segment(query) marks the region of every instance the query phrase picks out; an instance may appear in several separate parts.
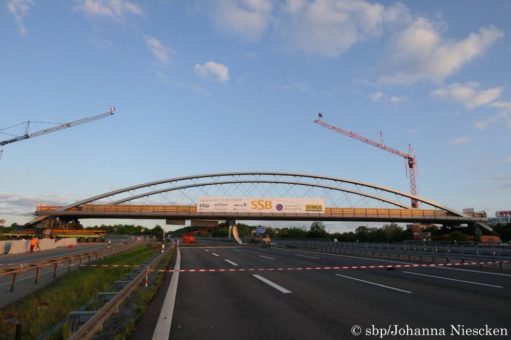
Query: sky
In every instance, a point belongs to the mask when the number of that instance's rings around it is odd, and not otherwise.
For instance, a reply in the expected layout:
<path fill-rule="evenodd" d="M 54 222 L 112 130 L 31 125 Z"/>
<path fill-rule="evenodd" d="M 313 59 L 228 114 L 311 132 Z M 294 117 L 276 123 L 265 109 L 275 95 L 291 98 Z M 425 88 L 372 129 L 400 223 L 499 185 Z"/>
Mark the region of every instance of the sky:
<path fill-rule="evenodd" d="M 215 1 L 171 0 L 77 0 L 71 1 L 3 0 L 0 9 L 0 129 L 26 121 L 61 123 L 104 112 L 115 105 L 116 115 L 89 124 L 5 146 L 0 163 L 0 217 L 10 222 L 25 222 L 37 203 L 65 204 L 117 188 L 158 179 L 211 172 L 260 170 L 302 172 L 355 179 L 409 191 L 403 159 L 313 124 L 318 112 L 330 123 L 376 139 L 383 130 L 385 143 L 404 151 L 412 143 L 418 160 L 418 194 L 456 209 L 471 207 L 493 214 L 497 210 L 511 210 L 511 1 L 408 1 L 282 0 L 219 0 Z M 0 139 L 23 133 L 22 127 L 1 130 Z M 31 131 L 48 127 L 52 124 L 34 123 Z"/>

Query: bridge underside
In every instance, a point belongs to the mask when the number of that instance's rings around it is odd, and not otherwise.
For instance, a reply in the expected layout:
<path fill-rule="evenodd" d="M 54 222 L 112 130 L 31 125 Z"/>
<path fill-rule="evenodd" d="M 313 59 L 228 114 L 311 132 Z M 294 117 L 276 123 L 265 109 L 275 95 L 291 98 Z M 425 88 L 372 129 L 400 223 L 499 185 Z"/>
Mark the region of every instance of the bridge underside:
<path fill-rule="evenodd" d="M 134 213 L 83 213 L 79 214 L 71 213 L 58 214 L 58 217 L 68 219 L 167 219 L 200 219 L 223 220 L 253 220 L 276 221 L 344 221 L 383 222 L 408 223 L 459 224 L 473 222 L 463 218 L 452 217 L 439 219 L 431 218 L 390 217 L 372 217 L 350 216 L 321 215 L 313 214 L 295 214 L 291 215 L 263 214 L 244 214 L 208 213 L 184 214 L 148 213 L 144 214 Z"/>
<path fill-rule="evenodd" d="M 235 220 L 260 220 L 283 221 L 355 221 L 378 222 L 417 223 L 459 224 L 475 222 L 474 218 L 455 216 L 441 210 L 405 209 L 365 208 L 326 208 L 324 213 L 258 213 L 242 212 L 238 213 L 232 212 L 197 212 L 196 206 L 188 206 L 114 205 L 85 205 L 85 206 L 68 210 L 62 210 L 57 207 L 42 207 L 35 213 L 39 216 L 56 217 L 64 219 L 86 219 L 90 218 L 103 219 L 111 218 L 120 219 L 173 219 L 177 220 L 190 219 Z"/>

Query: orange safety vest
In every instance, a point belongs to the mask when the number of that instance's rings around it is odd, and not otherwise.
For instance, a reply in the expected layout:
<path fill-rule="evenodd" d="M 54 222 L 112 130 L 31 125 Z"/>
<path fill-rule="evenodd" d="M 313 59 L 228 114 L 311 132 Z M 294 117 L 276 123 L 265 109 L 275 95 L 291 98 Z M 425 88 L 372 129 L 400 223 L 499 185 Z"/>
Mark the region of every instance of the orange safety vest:
<path fill-rule="evenodd" d="M 34 246 L 36 246 L 37 242 L 37 239 L 35 238 L 34 237 L 31 241 L 31 245 Z"/>

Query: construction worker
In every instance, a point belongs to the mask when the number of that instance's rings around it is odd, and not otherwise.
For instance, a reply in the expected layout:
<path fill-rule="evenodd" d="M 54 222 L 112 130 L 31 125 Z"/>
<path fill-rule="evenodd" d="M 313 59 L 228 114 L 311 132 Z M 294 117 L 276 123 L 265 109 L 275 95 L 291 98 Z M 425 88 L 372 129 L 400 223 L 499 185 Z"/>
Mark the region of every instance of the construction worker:
<path fill-rule="evenodd" d="M 40 250 L 40 242 L 39 238 L 36 237 L 36 250 Z"/>
<path fill-rule="evenodd" d="M 30 242 L 30 253 L 34 253 L 33 252 L 35 248 L 37 243 L 37 239 L 34 237 L 33 237 Z"/>

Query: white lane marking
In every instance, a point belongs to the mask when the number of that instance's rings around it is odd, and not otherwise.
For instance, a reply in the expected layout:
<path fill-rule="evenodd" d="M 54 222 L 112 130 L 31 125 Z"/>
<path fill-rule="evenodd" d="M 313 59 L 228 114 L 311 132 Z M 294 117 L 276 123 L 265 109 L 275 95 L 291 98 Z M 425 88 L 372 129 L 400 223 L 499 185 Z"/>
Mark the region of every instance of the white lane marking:
<path fill-rule="evenodd" d="M 166 294 L 165 298 L 153 335 L 152 339 L 155 340 L 165 339 L 169 339 L 174 308 L 178 284 L 179 277 L 180 263 L 181 256 L 180 255 L 180 249 L 181 248 L 177 247 L 177 255 L 173 273 L 171 279 L 168 290 Z"/>
<path fill-rule="evenodd" d="M 368 260 L 386 262 L 409 264 L 410 262 L 399 261 L 393 260 L 378 259 L 369 257 L 363 257 L 346 255 L 336 254 L 327 253 L 311 251 L 300 251 L 300 252 L 316 254 L 326 255 L 340 257 L 354 258 Z M 279 248 L 275 248 L 278 250 L 295 251 L 297 250 L 291 249 Z"/>
<path fill-rule="evenodd" d="M 503 288 L 502 286 L 492 285 L 493 284 L 488 284 L 477 282 L 462 280 L 444 277 L 431 275 L 413 272 L 403 271 L 401 272 L 403 273 L 420 276 L 428 277 L 446 280 L 459 282 L 477 285 L 486 286 L 494 288 Z"/>
<path fill-rule="evenodd" d="M 410 291 L 405 290 L 377 283 L 360 279 L 349 276 L 347 276 L 339 274 L 334 274 L 337 276 L 353 280 L 369 284 L 392 290 L 409 294 L 413 293 Z"/>
<path fill-rule="evenodd" d="M 262 255 L 258 255 L 259 257 L 271 260 L 276 260 L 274 258 Z"/>
<path fill-rule="evenodd" d="M 470 272 L 483 274 L 494 275 L 500 276 L 511 277 L 511 274 L 507 274 L 501 273 L 490 272 L 475 270 L 462 269 L 449 267 L 436 267 L 442 269 L 459 271 Z"/>
<path fill-rule="evenodd" d="M 265 283 L 279 291 L 283 293 L 284 294 L 288 294 L 292 293 L 291 291 L 269 280 L 260 275 L 256 274 L 253 274 L 253 277 Z"/>
<path fill-rule="evenodd" d="M 318 259 L 318 257 L 315 257 L 306 255 L 296 254 L 296 253 L 293 255 L 301 257 L 314 259 Z"/>
<path fill-rule="evenodd" d="M 225 259 L 226 262 L 234 266 L 238 266 L 238 264 L 228 259 Z"/>
<path fill-rule="evenodd" d="M 219 255 L 215 253 L 210 253 L 213 255 L 218 257 Z"/>
<path fill-rule="evenodd" d="M 204 248 L 203 251 L 204 249 L 204 251 L 209 253 L 210 251 L 209 250 Z"/>

